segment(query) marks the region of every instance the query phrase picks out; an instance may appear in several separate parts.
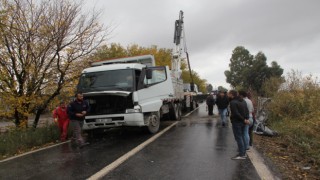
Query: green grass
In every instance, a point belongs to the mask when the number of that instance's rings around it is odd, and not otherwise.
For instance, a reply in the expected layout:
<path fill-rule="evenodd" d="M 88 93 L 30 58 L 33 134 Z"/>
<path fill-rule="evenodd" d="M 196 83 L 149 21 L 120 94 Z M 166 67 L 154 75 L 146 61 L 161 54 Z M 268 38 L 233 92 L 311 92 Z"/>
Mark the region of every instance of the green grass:
<path fill-rule="evenodd" d="M 318 126 L 314 126 L 313 123 L 298 118 L 294 119 L 290 119 L 284 119 L 280 121 L 274 121 L 271 123 L 271 127 L 278 132 L 281 139 L 283 143 L 296 150 L 298 154 L 304 158 L 312 161 L 320 167 L 320 130 Z"/>
<path fill-rule="evenodd" d="M 57 126 L 53 124 L 54 125 L 48 125 L 44 127 L 40 127 L 35 129 L 30 128 L 28 129 L 14 129 L 6 133 L 1 134 L 0 137 L 0 159 L 1 159 L 18 154 L 24 152 L 28 151 L 36 147 L 39 147 L 49 143 L 56 142 L 59 138 L 59 134 L 60 134 Z"/>

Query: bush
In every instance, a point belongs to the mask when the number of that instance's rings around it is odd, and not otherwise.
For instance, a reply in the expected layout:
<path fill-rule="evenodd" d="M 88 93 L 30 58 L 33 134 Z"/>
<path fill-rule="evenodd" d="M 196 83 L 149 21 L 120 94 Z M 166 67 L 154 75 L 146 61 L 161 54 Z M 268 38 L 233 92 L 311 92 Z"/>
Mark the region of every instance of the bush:
<path fill-rule="evenodd" d="M 14 129 L 6 133 L 1 134 L 0 137 L 0 152 L 1 156 L 5 158 L 5 157 L 10 156 L 21 153 L 27 151 L 36 147 L 43 146 L 43 145 L 51 142 L 55 142 L 59 139 L 59 135 L 60 133 L 56 125 L 52 124 L 53 125 L 48 125 L 44 127 L 40 127 L 36 129 L 28 128 L 30 129 Z"/>
<path fill-rule="evenodd" d="M 281 88 L 274 96 L 271 102 L 268 106 L 269 113 L 269 122 L 272 128 L 280 133 L 281 138 L 290 146 L 299 148 L 299 152 L 305 157 L 313 160 L 318 163 L 320 162 L 320 117 L 320 113 L 319 109 L 320 105 L 320 88 L 316 78 L 315 78 L 310 75 L 306 77 L 302 77 L 300 73 L 292 71 L 288 76 L 285 83 L 283 84 Z"/>

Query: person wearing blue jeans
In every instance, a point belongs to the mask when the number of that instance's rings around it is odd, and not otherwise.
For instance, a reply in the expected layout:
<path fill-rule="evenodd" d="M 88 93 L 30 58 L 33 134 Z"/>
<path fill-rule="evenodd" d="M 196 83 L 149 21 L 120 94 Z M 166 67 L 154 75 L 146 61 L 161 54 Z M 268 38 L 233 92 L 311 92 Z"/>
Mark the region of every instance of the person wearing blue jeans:
<path fill-rule="evenodd" d="M 230 90 L 228 95 L 231 100 L 230 103 L 230 108 L 231 114 L 230 118 L 232 125 L 233 133 L 238 146 L 238 150 L 239 152 L 236 156 L 231 158 L 233 160 L 241 160 L 246 159 L 246 153 L 245 140 L 244 133 L 245 125 L 250 123 L 248 122 L 249 114 L 248 109 L 246 103 L 243 99 L 239 97 L 237 91 L 233 90 Z"/>
<path fill-rule="evenodd" d="M 222 126 L 226 126 L 227 122 L 226 118 L 227 120 L 226 116 L 227 112 L 227 108 L 223 108 L 225 109 L 218 109 L 221 121 Z"/>
<path fill-rule="evenodd" d="M 249 144 L 250 139 L 249 134 L 249 129 L 250 125 L 248 124 L 246 124 L 243 129 L 244 141 L 244 145 L 246 150 L 249 150 L 250 149 Z"/>
<path fill-rule="evenodd" d="M 234 159 L 239 159 L 238 156 L 245 158 L 246 153 L 245 142 L 244 133 L 245 127 L 246 125 L 242 122 L 233 122 L 232 124 L 232 128 L 235 140 L 236 140 L 239 152 L 239 154 L 235 157 L 231 158 Z"/>
<path fill-rule="evenodd" d="M 226 92 L 220 91 L 216 99 L 216 105 L 217 105 L 220 117 L 222 126 L 225 126 L 227 123 L 226 117 L 228 105 L 229 105 L 229 101 L 227 95 L 224 93 Z"/>
<path fill-rule="evenodd" d="M 246 150 L 249 150 L 250 148 L 250 142 L 249 129 L 253 124 L 253 114 L 254 110 L 252 101 L 247 97 L 247 92 L 243 91 L 239 91 L 239 95 L 246 103 L 249 115 L 249 121 L 250 123 L 245 125 L 244 131 L 245 143 Z"/>

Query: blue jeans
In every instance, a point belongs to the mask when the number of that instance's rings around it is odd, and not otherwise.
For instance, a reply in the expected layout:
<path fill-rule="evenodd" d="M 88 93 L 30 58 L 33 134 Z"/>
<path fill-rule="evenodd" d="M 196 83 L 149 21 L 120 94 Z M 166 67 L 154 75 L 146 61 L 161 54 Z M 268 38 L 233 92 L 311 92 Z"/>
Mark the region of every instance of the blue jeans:
<path fill-rule="evenodd" d="M 246 148 L 245 146 L 244 133 L 243 133 L 245 128 L 245 124 L 242 122 L 234 122 L 233 121 L 232 126 L 234 137 L 236 141 L 238 146 L 239 154 L 241 156 L 245 156 Z"/>
<path fill-rule="evenodd" d="M 222 124 L 226 124 L 226 118 L 227 108 L 223 109 L 218 109 L 220 115 L 221 121 Z"/>
<path fill-rule="evenodd" d="M 249 146 L 250 139 L 249 134 L 249 125 L 245 125 L 243 133 L 244 135 L 245 148 L 247 149 L 251 148 Z"/>

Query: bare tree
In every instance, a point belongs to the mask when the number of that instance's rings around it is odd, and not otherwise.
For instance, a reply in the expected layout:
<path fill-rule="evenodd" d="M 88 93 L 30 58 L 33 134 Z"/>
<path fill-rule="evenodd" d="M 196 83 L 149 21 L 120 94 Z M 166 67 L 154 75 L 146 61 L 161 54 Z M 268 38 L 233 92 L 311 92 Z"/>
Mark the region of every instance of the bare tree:
<path fill-rule="evenodd" d="M 98 23 L 99 13 L 90 13 L 84 14 L 81 3 L 76 3 L 70 0 L 45 0 L 34 2 L 31 0 L 0 0 L 0 12 L 6 12 L 6 17 L 0 16 L 0 85 L 0 98 L 7 107 L 1 110 L 1 115 L 14 117 L 16 126 L 21 126 L 22 121 L 26 126 L 28 117 L 32 112 L 36 112 L 36 114 L 33 126 L 36 127 L 41 113 L 46 109 L 49 103 L 59 95 L 66 86 L 73 82 L 79 76 L 79 72 L 87 65 L 86 56 L 106 40 L 108 29 Z"/>

